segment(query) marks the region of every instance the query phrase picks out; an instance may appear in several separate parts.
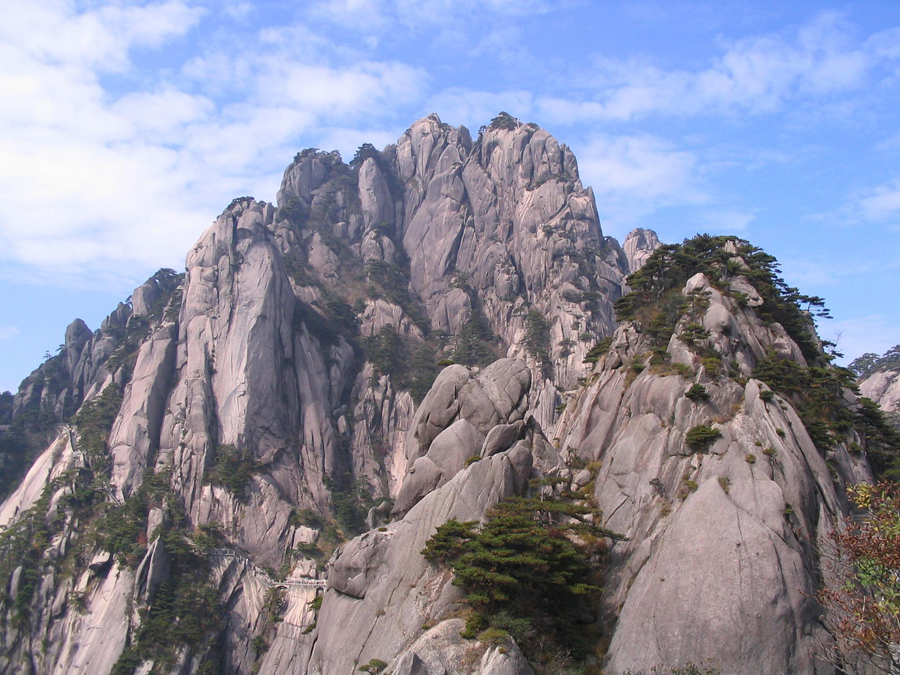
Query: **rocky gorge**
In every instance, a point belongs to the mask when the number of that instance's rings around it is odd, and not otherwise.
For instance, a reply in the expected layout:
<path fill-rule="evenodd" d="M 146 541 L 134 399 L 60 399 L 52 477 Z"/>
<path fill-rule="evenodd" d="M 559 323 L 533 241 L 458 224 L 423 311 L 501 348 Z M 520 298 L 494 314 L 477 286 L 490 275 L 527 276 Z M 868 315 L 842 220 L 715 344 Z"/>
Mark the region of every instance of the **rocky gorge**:
<path fill-rule="evenodd" d="M 188 252 L 184 274 L 161 269 L 93 331 L 78 319 L 67 328 L 63 348 L 25 379 L 7 411 L 9 450 L 0 459 L 11 478 L 0 511 L 0 673 L 228 675 L 270 674 L 523 675 L 550 673 L 635 673 L 708 662 L 727 675 L 836 673 L 821 650 L 832 638 L 816 593 L 830 581 L 819 554 L 852 509 L 845 488 L 887 472 L 900 452 L 889 429 L 864 435 L 858 428 L 861 393 L 896 411 L 897 372 L 874 369 L 860 387 L 833 365 L 794 289 L 785 289 L 772 258 L 738 238 L 699 236 L 681 245 L 662 245 L 652 231 L 636 230 L 621 244 L 603 235 L 592 191 L 581 184 L 574 154 L 545 131 L 501 113 L 476 135 L 428 115 L 382 151 L 364 144 L 348 164 L 336 153 L 305 149 L 287 166 L 275 203 L 235 198 Z M 495 506 L 517 498 L 569 501 L 593 509 L 589 522 L 605 529 L 592 543 L 590 562 L 602 580 L 572 630 L 585 638 L 578 654 L 535 650 L 540 634 L 517 639 L 513 629 L 463 638 L 473 608 L 448 565 L 427 560 L 421 553 L 441 525 L 486 520 Z M 40 449 L 26 472 L 25 447 Z"/>

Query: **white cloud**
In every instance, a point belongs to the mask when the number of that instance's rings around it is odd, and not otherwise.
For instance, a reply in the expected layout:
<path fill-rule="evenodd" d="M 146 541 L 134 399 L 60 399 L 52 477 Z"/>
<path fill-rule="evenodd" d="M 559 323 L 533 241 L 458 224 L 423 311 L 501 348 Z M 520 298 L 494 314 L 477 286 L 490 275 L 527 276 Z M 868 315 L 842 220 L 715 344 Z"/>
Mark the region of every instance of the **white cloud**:
<path fill-rule="evenodd" d="M 197 23 L 204 11 L 175 0 L 138 6 L 110 3 L 85 12 L 77 12 L 76 3 L 63 0 L 7 0 L 4 4 L 4 21 L 0 23 L 0 40 L 19 49 L 32 58 L 48 64 L 66 64 L 94 68 L 103 71 L 123 71 L 129 67 L 128 51 L 135 46 L 158 47 L 171 37 L 183 35 Z"/>
<path fill-rule="evenodd" d="M 419 96 L 426 77 L 419 68 L 399 63 L 358 60 L 354 52 L 328 47 L 325 39 L 299 27 L 263 31 L 256 42 L 230 44 L 190 62 L 183 71 L 141 71 L 129 58 L 135 47 L 155 49 L 185 36 L 204 14 L 175 0 L 139 5 L 109 0 L 80 11 L 64 0 L 26 3 L 15 1 L 0 28 L 0 91 L 0 200 L 28 206 L 0 214 L 0 250 L 7 276 L 91 284 L 131 277 L 163 264 L 177 267 L 203 227 L 233 196 L 250 193 L 262 199 L 273 199 L 284 164 L 298 150 L 297 137 L 350 140 L 347 128 L 377 128 L 378 120 L 392 115 L 394 106 Z M 116 93 L 102 85 L 109 71 L 132 90 Z"/>
<path fill-rule="evenodd" d="M 875 187 L 859 198 L 858 203 L 862 216 L 871 221 L 886 221 L 900 217 L 900 178 L 889 183 Z"/>
<path fill-rule="evenodd" d="M 552 3 L 541 0 L 319 0 L 312 4 L 308 11 L 313 17 L 366 34 L 381 33 L 401 27 L 412 30 L 449 25 L 462 20 L 473 23 L 478 22 L 479 18 L 487 15 L 522 16 L 549 12 L 554 5 L 558 8 L 572 2 Z"/>
<path fill-rule="evenodd" d="M 585 93 L 582 98 L 547 97 L 538 101 L 538 109 L 545 119 L 574 121 L 595 119 L 628 120 L 652 114 L 686 115 L 769 113 L 781 110 L 790 101 L 806 97 L 829 97 L 863 87 L 876 63 L 895 55 L 884 43 L 893 44 L 894 36 L 876 35 L 868 42 L 860 44 L 851 41 L 840 14 L 826 12 L 800 29 L 791 40 L 777 34 L 747 38 L 733 42 L 707 67 L 695 70 L 666 69 L 645 58 L 613 59 L 602 56 L 595 57 L 593 70 L 578 79 Z"/>
<path fill-rule="evenodd" d="M 896 178 L 890 181 L 876 186 L 855 190 L 847 197 L 842 205 L 833 211 L 820 213 L 809 216 L 807 220 L 831 225 L 852 227 L 869 224 L 887 224 L 896 227 L 900 224 L 900 178 Z"/>
<path fill-rule="evenodd" d="M 709 197 L 700 186 L 697 174 L 698 158 L 693 152 L 679 149 L 663 139 L 650 136 L 595 136 L 591 141 L 576 150 L 583 184 L 592 187 L 597 198 L 598 209 L 605 227 L 622 234 L 637 224 L 641 218 L 665 206 L 707 203 Z"/>
<path fill-rule="evenodd" d="M 14 326 L 2 326 L 0 329 L 0 340 L 8 339 L 16 335 L 20 332 L 19 328 Z"/>

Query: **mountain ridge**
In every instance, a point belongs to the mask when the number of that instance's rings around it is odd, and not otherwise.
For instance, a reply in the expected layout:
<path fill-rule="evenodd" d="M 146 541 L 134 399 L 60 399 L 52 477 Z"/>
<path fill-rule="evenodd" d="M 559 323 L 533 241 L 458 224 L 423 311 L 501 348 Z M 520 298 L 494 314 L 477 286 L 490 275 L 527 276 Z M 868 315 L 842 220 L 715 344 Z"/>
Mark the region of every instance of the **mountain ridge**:
<path fill-rule="evenodd" d="M 849 510 L 842 487 L 874 477 L 852 422 L 856 396 L 847 393 L 849 429 L 832 426 L 820 411 L 844 395 L 840 383 L 825 403 L 781 387 L 778 366 L 831 373 L 809 317 L 798 308 L 796 290 L 780 286 L 767 256 L 735 237 L 699 238 L 664 247 L 650 230 L 631 233 L 623 246 L 603 235 L 592 193 L 581 185 L 572 151 L 541 129 L 501 113 L 472 140 L 468 131 L 426 116 L 383 152 L 364 145 L 348 165 L 336 154 L 306 149 L 286 168 L 275 206 L 248 198 L 234 199 L 188 253 L 185 276 L 161 269 L 93 333 L 77 320 L 67 331 L 63 351 L 28 377 L 13 402 L 11 415 L 46 435 L 46 449 L 0 509 L 6 553 L 2 671 L 74 673 L 89 665 L 99 673 L 345 673 L 377 660 L 391 673 L 524 675 L 549 666 L 522 646 L 459 639 L 462 598 L 447 572 L 418 555 L 435 528 L 451 518 L 479 521 L 496 502 L 519 495 L 572 493 L 602 510 L 606 524 L 629 539 L 610 543 L 603 565 L 608 583 L 584 629 L 595 641 L 580 666 L 615 673 L 715 659 L 731 672 L 832 672 L 816 659 L 816 644 L 827 639 L 812 599 L 820 576 L 814 542 L 824 542 Z M 50 543 L 44 552 L 21 548 L 36 532 Z M 641 641 L 649 617 L 657 621 L 655 646 Z M 188 621 L 197 606 L 218 617 L 209 623 Z M 167 641 L 157 631 L 172 618 L 181 628 Z M 708 428 L 709 445 L 694 447 L 697 428 Z M 56 437 L 53 422 L 80 410 Z M 702 591 L 703 600 L 684 606 L 683 598 Z"/>

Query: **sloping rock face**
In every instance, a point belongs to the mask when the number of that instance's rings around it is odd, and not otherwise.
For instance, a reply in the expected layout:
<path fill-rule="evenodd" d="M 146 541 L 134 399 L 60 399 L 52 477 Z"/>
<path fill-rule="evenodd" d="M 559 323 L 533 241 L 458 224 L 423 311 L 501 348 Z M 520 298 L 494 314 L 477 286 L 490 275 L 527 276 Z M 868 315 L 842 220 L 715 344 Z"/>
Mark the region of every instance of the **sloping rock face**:
<path fill-rule="evenodd" d="M 855 434 L 825 454 L 817 448 L 790 402 L 749 376 L 760 360 L 777 352 L 799 363 L 799 349 L 779 325 L 761 321 L 749 304 L 717 291 L 702 274 L 689 279 L 682 294 L 706 290 L 710 301 L 699 317 L 683 317 L 665 350 L 667 366 L 647 363 L 654 345 L 639 323 L 628 322 L 617 331 L 609 351 L 593 371 L 590 385 L 574 395 L 556 432 L 564 452 L 600 464 L 594 495 L 610 526 L 629 538 L 614 545 L 605 600 L 605 615 L 616 622 L 604 671 L 615 674 L 648 670 L 659 664 L 683 664 L 707 659 L 723 665 L 723 672 L 742 674 L 769 672 L 816 673 L 833 671 L 821 658 L 821 645 L 827 642 L 814 598 L 819 570 L 816 542 L 824 542 L 846 513 L 843 485 L 872 478 L 867 464 L 846 451 Z M 731 378 L 711 371 L 708 347 L 730 358 Z M 698 319 L 710 332 L 703 341 L 688 341 L 683 328 Z M 701 426 L 716 430 L 706 449 L 691 444 L 691 433 Z M 686 396 L 696 384 L 701 395 Z"/>
<path fill-rule="evenodd" d="M 714 658 L 730 673 L 818 673 L 813 647 L 822 636 L 811 599 L 820 572 L 814 547 L 845 513 L 841 484 L 871 478 L 864 456 L 846 453 L 847 436 L 822 456 L 789 401 L 750 376 L 772 354 L 805 368 L 810 347 L 765 313 L 767 301 L 732 245 L 727 282 L 698 273 L 684 282 L 684 302 L 707 305 L 695 316 L 680 318 L 661 347 L 656 323 L 629 322 L 617 329 L 596 367 L 582 363 L 615 330 L 614 306 L 625 280 L 659 243 L 650 231 L 630 238 L 627 251 L 602 235 L 592 193 L 581 185 L 573 154 L 544 131 L 501 114 L 473 140 L 467 129 L 449 127 L 432 114 L 381 152 L 364 145 L 349 166 L 335 153 L 304 150 L 286 170 L 275 206 L 248 197 L 234 200 L 188 253 L 184 277 L 161 269 L 93 334 L 76 321 L 61 352 L 22 384 L 13 415 L 48 410 L 60 420 L 82 407 L 0 508 L 1 673 L 106 673 L 345 674 L 382 661 L 393 675 L 531 675 L 533 669 L 513 641 L 490 645 L 459 638 L 461 595 L 448 569 L 430 564 L 419 554 L 437 527 L 451 518 L 479 521 L 497 501 L 560 485 L 567 491 L 587 491 L 611 529 L 629 536 L 608 552 L 604 598 L 596 613 L 609 647 L 603 672 L 616 673 Z M 719 438 L 703 453 L 685 445 L 689 431 L 707 423 L 718 428 Z M 686 397 L 692 384 L 703 385 L 706 397 Z"/>

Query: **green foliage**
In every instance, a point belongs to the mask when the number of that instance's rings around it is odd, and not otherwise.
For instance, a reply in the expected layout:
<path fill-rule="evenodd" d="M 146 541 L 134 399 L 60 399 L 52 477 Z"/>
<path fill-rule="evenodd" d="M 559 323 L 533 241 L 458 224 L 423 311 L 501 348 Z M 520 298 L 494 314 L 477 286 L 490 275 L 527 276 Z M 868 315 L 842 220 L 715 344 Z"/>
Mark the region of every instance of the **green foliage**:
<path fill-rule="evenodd" d="M 208 568 L 205 558 L 197 554 L 189 541 L 178 530 L 166 530 L 160 535 L 170 557 L 170 577 L 159 585 L 150 606 L 140 609 L 141 623 L 134 642 L 136 651 L 142 659 L 153 659 L 167 670 L 174 664 L 176 648 L 185 647 L 200 648 L 209 637 L 220 628 L 218 594 L 215 588 L 208 582 Z"/>
<path fill-rule="evenodd" d="M 759 395 L 760 399 L 764 402 L 769 402 L 773 400 L 775 395 L 773 391 L 769 390 L 761 390 Z"/>
<path fill-rule="evenodd" d="M 337 481 L 331 476 L 326 477 L 325 484 L 330 491 L 335 519 L 343 538 L 347 539 L 365 531 L 365 517 L 369 509 L 374 506 L 374 502 L 368 490 L 368 486 L 362 479 L 351 483 L 349 474 L 343 474 Z"/>
<path fill-rule="evenodd" d="M 369 158 L 375 158 L 377 162 L 381 157 L 377 149 L 370 143 L 363 143 L 356 151 L 353 158 L 350 162 L 350 167 L 356 167 L 360 166 Z"/>
<path fill-rule="evenodd" d="M 869 376 L 878 371 L 889 371 L 900 370 L 900 345 L 896 345 L 890 349 L 881 356 L 873 353 L 866 353 L 856 359 L 849 364 L 848 369 L 861 379 Z"/>
<path fill-rule="evenodd" d="M 584 363 L 597 363 L 602 356 L 608 353 L 612 343 L 612 336 L 608 336 L 598 342 L 588 351 L 583 360 Z"/>
<path fill-rule="evenodd" d="M 465 291 L 469 297 L 471 310 L 470 316 L 456 340 L 456 346 L 453 355 L 453 361 L 464 365 L 482 367 L 488 365 L 501 356 L 498 348 L 499 340 L 493 332 L 487 319 L 484 314 L 478 294 L 470 287 L 467 276 L 458 272 L 452 285 Z"/>
<path fill-rule="evenodd" d="M 372 363 L 377 376 L 389 375 L 396 387 L 409 390 L 417 404 L 424 398 L 437 376 L 439 369 L 436 351 L 430 342 L 422 342 L 410 337 L 400 336 L 392 325 L 384 325 L 379 333 L 365 339 L 364 346 L 367 359 Z"/>
<path fill-rule="evenodd" d="M 92 471 L 98 476 L 106 476 L 108 469 L 108 461 L 107 444 L 110 432 L 120 409 L 123 397 L 116 385 L 109 385 L 95 398 L 83 405 L 75 417 L 75 422 L 78 428 L 79 448 L 85 455 Z"/>
<path fill-rule="evenodd" d="M 289 524 L 296 527 L 303 526 L 315 529 L 321 529 L 324 525 L 323 519 L 317 514 L 311 510 L 306 509 L 294 510 L 289 519 Z"/>
<path fill-rule="evenodd" d="M 694 452 L 705 452 L 721 435 L 720 431 L 716 428 L 705 425 L 696 425 L 689 430 L 685 436 L 685 442 Z"/>
<path fill-rule="evenodd" d="M 695 323 L 690 323 L 685 325 L 679 337 L 681 341 L 690 346 L 696 345 L 696 342 L 704 340 L 709 337 L 709 333 L 701 324 Z"/>
<path fill-rule="evenodd" d="M 388 664 L 382 660 L 373 658 L 366 664 L 359 667 L 358 670 L 362 672 L 369 673 L 369 675 L 376 675 L 384 670 Z"/>
<path fill-rule="evenodd" d="M 158 292 L 157 297 L 144 316 L 132 316 L 127 323 L 124 335 L 119 334 L 122 340 L 107 360 L 105 366 L 108 372 L 114 373 L 124 366 L 125 380 L 130 379 L 140 346 L 149 334 L 152 325 L 160 319 L 171 320 L 176 319 L 180 308 L 185 275 L 177 273 L 173 269 L 164 268 L 157 271 L 148 281 L 155 282 Z"/>
<path fill-rule="evenodd" d="M 437 354 L 433 346 L 427 342 L 418 345 L 414 350 L 407 377 L 406 384 L 415 402 L 420 403 L 432 386 L 440 370 L 440 366 L 437 362 Z"/>
<path fill-rule="evenodd" d="M 246 489 L 252 480 L 252 476 L 262 469 L 263 465 L 254 459 L 248 448 L 239 449 L 231 445 L 218 445 L 215 451 L 212 464 L 207 470 L 204 478 L 206 483 L 223 487 L 240 500 L 244 500 L 246 496 Z"/>
<path fill-rule="evenodd" d="M 709 394 L 706 389 L 706 387 L 698 383 L 694 383 L 685 394 L 687 398 L 693 401 L 699 401 L 709 399 Z"/>
<path fill-rule="evenodd" d="M 758 292 L 764 303 L 754 310 L 763 321 L 780 323 L 810 361 L 827 361 L 827 357 L 820 350 L 813 334 L 810 311 L 821 317 L 828 315 L 821 297 L 801 295 L 796 288 L 789 287 L 779 275 L 780 269 L 776 259 L 745 241 L 728 236 L 698 235 L 678 245 L 664 245 L 655 251 L 642 268 L 627 279 L 632 292 L 616 302 L 617 319 L 622 320 L 638 320 L 648 326 L 647 331 L 655 340 L 669 339 L 681 313 L 690 309 L 696 316 L 704 301 L 699 297 L 687 308 L 688 301 L 681 295 L 681 290 L 689 278 L 699 272 L 703 272 L 713 285 L 729 294 L 726 283 L 729 276 L 745 276 Z M 727 265 L 734 254 L 724 250 L 729 241 L 735 242 L 738 254 L 747 265 L 747 269 Z M 696 340 L 698 335 L 689 333 L 688 340 Z"/>
<path fill-rule="evenodd" d="M 106 503 L 100 517 L 96 520 L 94 529 L 96 542 L 99 547 L 114 554 L 120 564 L 136 568 L 146 552 L 148 543 L 146 529 L 147 518 L 151 507 L 162 505 L 166 498 L 172 498 L 169 485 L 170 471 L 154 473 L 152 469 L 146 469 L 140 486 L 119 507 Z"/>
<path fill-rule="evenodd" d="M 0 473 L 0 501 L 4 500 L 17 486 L 34 459 L 36 455 L 29 442 L 26 433 L 20 424 L 0 432 Z"/>
<path fill-rule="evenodd" d="M 527 350 L 541 365 L 545 377 L 552 375 L 552 364 L 549 353 L 550 345 L 550 326 L 542 313 L 536 310 L 530 310 L 526 318 L 526 329 L 524 339 L 524 343 Z"/>
<path fill-rule="evenodd" d="M 672 667 L 668 667 L 661 664 L 653 667 L 647 675 L 720 675 L 722 671 L 717 662 L 703 661 L 697 664 L 689 662 L 682 666 Z M 644 675 L 644 671 L 634 671 L 628 670 L 623 675 Z"/>
<path fill-rule="evenodd" d="M 843 397 L 846 390 L 858 393 L 852 371 L 832 366 L 824 367 L 804 367 L 789 359 L 783 359 L 771 352 L 759 362 L 753 372 L 753 377 L 762 381 L 796 406 L 802 421 L 815 445 L 823 452 L 832 447 L 837 440 L 846 439 L 845 433 L 853 429 L 861 436 L 862 448 L 866 450 L 877 473 L 893 480 L 900 479 L 900 436 L 877 405 L 861 396 L 855 406 Z"/>
<path fill-rule="evenodd" d="M 449 521 L 440 527 L 422 552 L 430 561 L 450 564 L 454 572 L 453 584 L 461 587 L 466 595 L 466 602 L 475 610 L 468 620 L 464 635 L 473 637 L 487 628 L 492 617 L 502 617 L 507 621 L 517 621 L 519 629 L 535 623 L 556 644 L 574 650 L 581 649 L 575 625 L 577 613 L 585 607 L 586 597 L 599 589 L 594 583 L 596 571 L 592 566 L 588 542 L 600 537 L 622 537 L 596 525 L 600 516 L 595 510 L 571 501 L 514 499 L 498 503 L 487 512 L 485 523 Z M 571 538 L 572 533 L 580 536 L 580 544 Z"/>
<path fill-rule="evenodd" d="M 506 112 L 502 111 L 492 119 L 489 128 L 493 130 L 497 130 L 500 129 L 513 131 L 517 128 L 519 124 L 518 120 Z"/>
<path fill-rule="evenodd" d="M 865 397 L 860 397 L 854 427 L 860 438 L 862 447 L 866 452 L 876 473 L 888 480 L 900 483 L 900 433 L 888 420 L 884 413 L 876 403 Z"/>
<path fill-rule="evenodd" d="M 498 340 L 492 331 L 486 318 L 481 310 L 480 304 L 474 307 L 470 317 L 457 338 L 456 347 L 452 357 L 454 362 L 469 366 L 478 366 L 482 367 L 490 364 L 498 358 L 498 352 L 497 348 Z"/>
<path fill-rule="evenodd" d="M 51 496 L 56 489 L 52 484 L 48 484 L 37 502 L 16 520 L 0 532 L 0 595 L 0 608 L 10 611 L 12 622 L 18 627 L 24 627 L 29 619 L 32 599 L 40 583 L 43 563 L 42 559 L 44 550 L 59 527 L 57 523 L 48 524 L 45 519 Z M 13 572 L 20 566 L 22 567 L 17 597 L 14 601 L 8 593 Z"/>
<path fill-rule="evenodd" d="M 382 327 L 379 333 L 366 339 L 365 344 L 365 349 L 368 360 L 372 363 L 377 375 L 390 375 L 396 378 L 406 369 L 407 362 L 406 353 L 406 347 L 402 336 L 398 334 L 392 325 L 388 324 Z"/>
<path fill-rule="evenodd" d="M 392 304 L 399 306 L 410 319 L 419 327 L 423 334 L 428 334 L 430 329 L 430 322 L 421 301 L 410 289 L 409 271 L 397 264 L 379 260 L 370 260 L 365 263 L 365 273 L 370 285 L 369 294 L 373 299 L 382 297 Z"/>
<path fill-rule="evenodd" d="M 464 552 L 465 544 L 474 538 L 478 521 L 459 522 L 455 517 L 438 527 L 436 532 L 426 544 L 426 548 L 422 551 L 422 555 L 431 562 L 447 563 L 457 558 Z"/>

